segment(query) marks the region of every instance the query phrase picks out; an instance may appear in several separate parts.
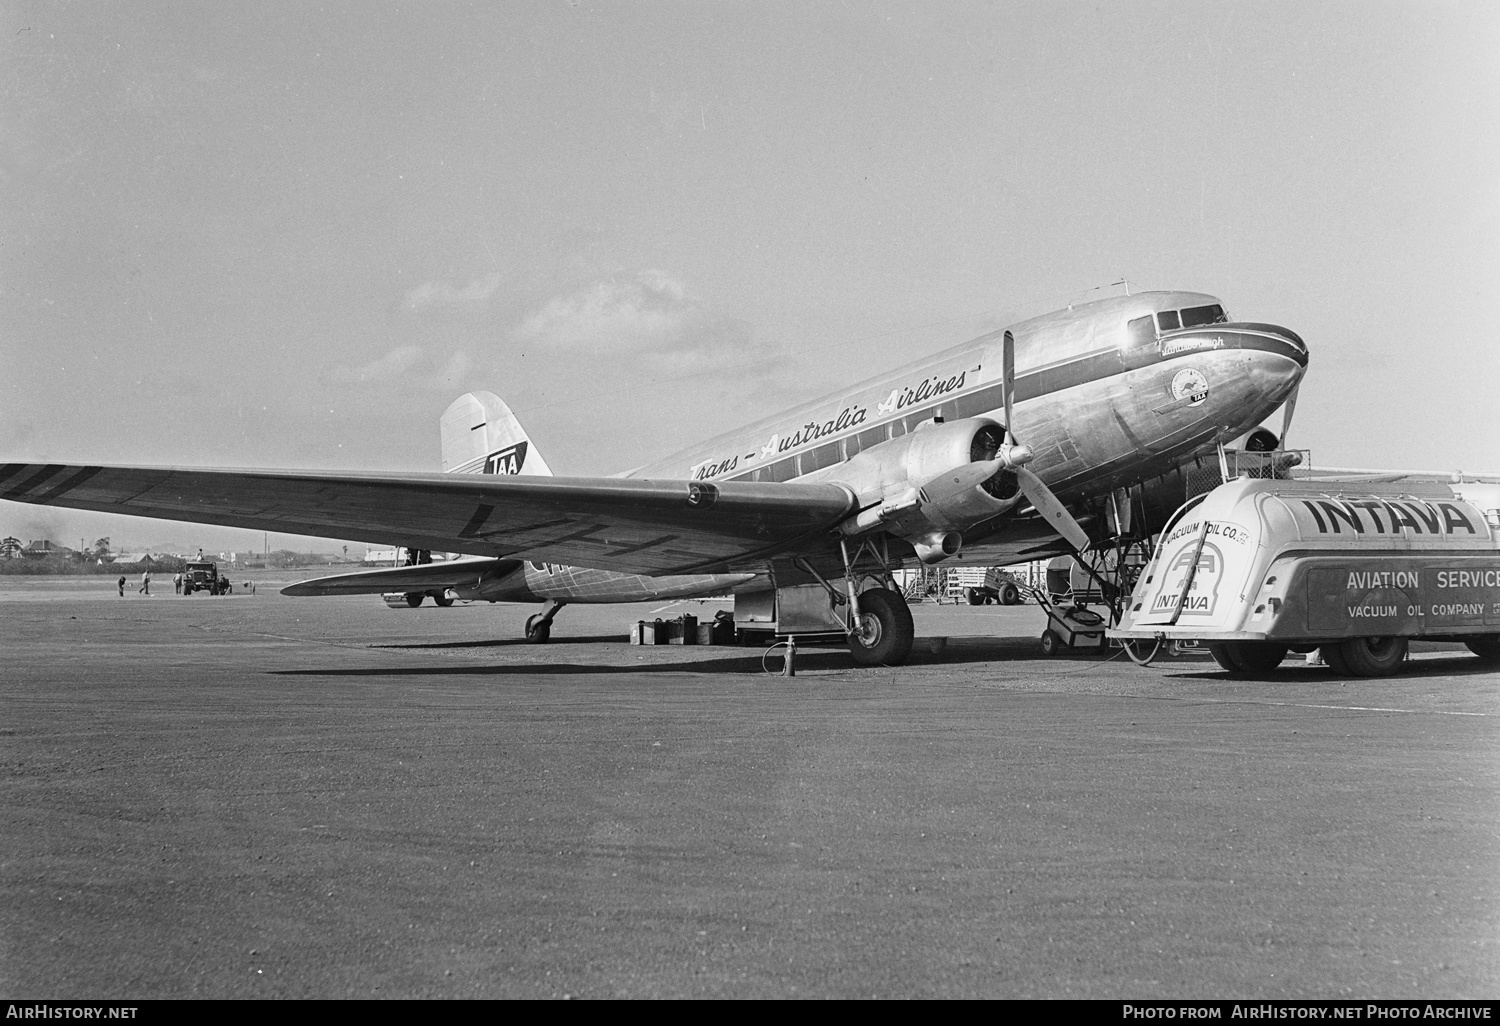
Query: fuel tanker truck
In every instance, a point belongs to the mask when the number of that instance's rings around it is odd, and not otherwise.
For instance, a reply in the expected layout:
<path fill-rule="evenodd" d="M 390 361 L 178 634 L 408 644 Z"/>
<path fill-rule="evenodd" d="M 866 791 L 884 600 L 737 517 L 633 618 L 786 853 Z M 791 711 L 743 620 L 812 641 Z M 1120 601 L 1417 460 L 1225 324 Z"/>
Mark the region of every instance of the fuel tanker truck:
<path fill-rule="evenodd" d="M 1170 640 L 1206 642 L 1218 665 L 1233 673 L 1268 673 L 1289 653 L 1319 649 L 1332 671 L 1345 676 L 1383 676 L 1399 669 L 1412 638 L 1462 642 L 1488 664 L 1500 666 L 1500 484 L 1413 483 L 1388 486 L 1356 481 L 1300 481 L 1240 479 L 1224 484 L 1182 506 L 1168 522 L 1110 637 L 1124 642 L 1134 659 L 1147 662 L 1159 644 Z"/>

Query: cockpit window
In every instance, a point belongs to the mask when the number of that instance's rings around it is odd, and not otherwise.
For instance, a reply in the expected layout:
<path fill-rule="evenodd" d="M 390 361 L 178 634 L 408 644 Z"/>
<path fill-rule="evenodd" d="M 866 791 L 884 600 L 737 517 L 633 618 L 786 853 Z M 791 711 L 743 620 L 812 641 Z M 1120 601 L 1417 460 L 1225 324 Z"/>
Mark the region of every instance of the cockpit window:
<path fill-rule="evenodd" d="M 1150 314 L 1127 321 L 1127 342 L 1129 349 L 1154 344 L 1156 340 L 1156 333 L 1154 323 Z"/>
<path fill-rule="evenodd" d="M 1221 306 L 1217 304 L 1183 309 L 1181 313 L 1182 327 L 1188 328 L 1202 325 L 1227 322 L 1227 318 Z"/>
<path fill-rule="evenodd" d="M 1159 311 L 1156 316 L 1158 321 L 1159 327 L 1162 332 L 1177 330 L 1180 326 L 1178 311 Z"/>

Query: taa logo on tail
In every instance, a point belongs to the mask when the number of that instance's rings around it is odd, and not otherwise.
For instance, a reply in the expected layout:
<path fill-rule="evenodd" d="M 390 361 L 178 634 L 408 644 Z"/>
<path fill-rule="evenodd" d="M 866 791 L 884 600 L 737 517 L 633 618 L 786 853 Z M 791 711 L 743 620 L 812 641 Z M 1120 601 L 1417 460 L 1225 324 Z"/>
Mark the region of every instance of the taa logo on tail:
<path fill-rule="evenodd" d="M 493 453 L 486 457 L 483 473 L 488 474 L 513 475 L 520 474 L 527 454 L 528 444 L 525 440 Z"/>

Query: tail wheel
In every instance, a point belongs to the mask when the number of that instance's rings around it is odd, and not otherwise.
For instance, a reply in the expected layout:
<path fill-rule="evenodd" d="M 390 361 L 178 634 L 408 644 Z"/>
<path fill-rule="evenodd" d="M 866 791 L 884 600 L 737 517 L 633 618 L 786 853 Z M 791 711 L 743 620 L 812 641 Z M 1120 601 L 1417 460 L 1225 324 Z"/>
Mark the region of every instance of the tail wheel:
<path fill-rule="evenodd" d="M 543 614 L 535 614 L 527 619 L 525 633 L 526 640 L 531 643 L 542 644 L 546 643 L 550 637 L 551 623 L 543 618 Z"/>
<path fill-rule="evenodd" d="M 1491 665 L 1500 664 L 1500 637 L 1472 639 L 1465 642 L 1466 646 L 1486 663 Z"/>
<path fill-rule="evenodd" d="M 452 606 L 455 600 L 444 592 L 432 592 L 431 594 L 434 601 L 437 606 L 446 608 Z"/>
<path fill-rule="evenodd" d="M 1010 606 L 1019 604 L 1020 600 L 1019 589 L 1013 584 L 1005 584 L 1000 591 L 999 598 L 1000 603 L 1004 605 Z"/>
<path fill-rule="evenodd" d="M 855 664 L 860 666 L 901 665 L 909 655 L 914 638 L 914 626 L 910 610 L 901 595 L 887 589 L 877 588 L 860 593 L 858 600 L 860 608 L 860 628 L 849 635 L 849 648 Z"/>
<path fill-rule="evenodd" d="M 1345 640 L 1340 647 L 1343 658 L 1352 675 L 1366 677 L 1388 676 L 1396 671 L 1406 656 L 1408 646 L 1407 639 L 1400 637 L 1379 638 L 1353 638 Z"/>
<path fill-rule="evenodd" d="M 421 606 L 426 594 L 418 592 L 419 593 L 406 593 L 406 602 L 409 607 L 415 608 Z"/>

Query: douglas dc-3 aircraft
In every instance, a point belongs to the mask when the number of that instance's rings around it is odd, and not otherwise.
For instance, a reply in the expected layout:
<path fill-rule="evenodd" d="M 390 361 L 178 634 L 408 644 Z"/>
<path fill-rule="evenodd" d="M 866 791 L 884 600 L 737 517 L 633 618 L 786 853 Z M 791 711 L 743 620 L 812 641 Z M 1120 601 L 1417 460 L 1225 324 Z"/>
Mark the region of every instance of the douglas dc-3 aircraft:
<path fill-rule="evenodd" d="M 911 649 L 914 624 L 890 571 L 913 559 L 1003 565 L 1153 532 L 1185 498 L 1181 461 L 1243 436 L 1285 403 L 1288 418 L 1309 357 L 1302 339 L 1285 327 L 1229 320 L 1215 297 L 1191 292 L 1150 292 L 1082 304 L 1016 324 L 614 477 L 555 477 L 504 403 L 487 392 L 462 396 L 442 417 L 444 474 L 366 474 L 12 463 L 0 466 L 0 499 L 405 546 L 414 552 L 453 551 L 472 557 L 325 578 L 285 588 L 292 595 L 375 593 L 548 603 L 526 626 L 529 638 L 545 641 L 557 610 L 569 602 L 616 602 L 727 593 L 747 602 L 817 598 L 861 665 L 901 663 Z"/>

